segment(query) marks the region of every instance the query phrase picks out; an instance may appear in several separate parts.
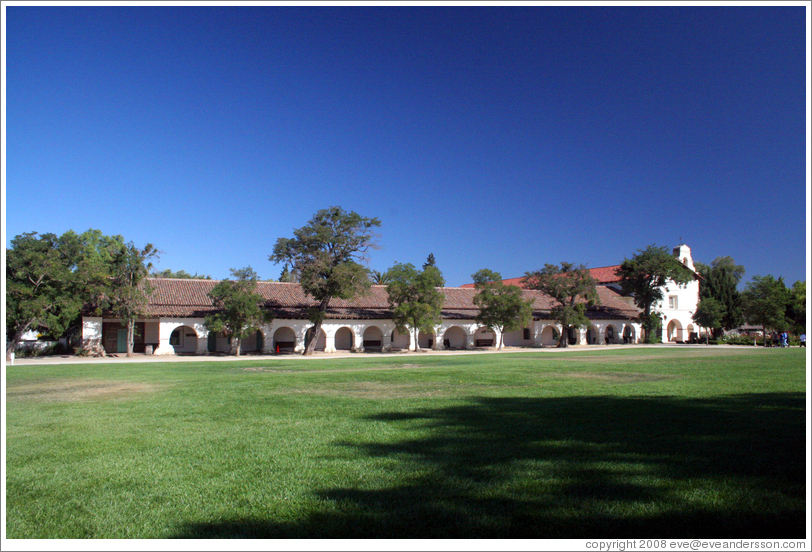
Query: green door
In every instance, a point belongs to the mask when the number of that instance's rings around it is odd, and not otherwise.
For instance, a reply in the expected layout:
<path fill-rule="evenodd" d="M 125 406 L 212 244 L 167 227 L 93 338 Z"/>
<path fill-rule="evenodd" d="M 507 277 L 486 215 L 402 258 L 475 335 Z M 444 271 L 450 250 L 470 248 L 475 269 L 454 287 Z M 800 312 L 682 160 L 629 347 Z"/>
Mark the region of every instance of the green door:
<path fill-rule="evenodd" d="M 127 353 L 127 336 L 128 332 L 127 329 L 119 329 L 117 332 L 117 353 Z"/>

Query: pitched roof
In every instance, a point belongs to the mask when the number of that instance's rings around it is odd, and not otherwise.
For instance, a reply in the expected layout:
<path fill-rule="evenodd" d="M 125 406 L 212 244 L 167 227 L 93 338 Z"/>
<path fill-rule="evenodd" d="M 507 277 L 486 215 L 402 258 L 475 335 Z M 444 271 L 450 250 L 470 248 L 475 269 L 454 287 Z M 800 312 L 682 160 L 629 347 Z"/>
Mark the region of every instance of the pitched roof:
<path fill-rule="evenodd" d="M 591 275 L 599 285 L 620 282 L 620 277 L 615 273 L 620 267 L 620 265 L 613 265 L 604 267 L 590 268 L 588 269 Z M 524 288 L 522 281 L 523 277 L 514 278 L 506 279 L 502 281 L 505 285 L 513 285 Z M 473 288 L 476 286 L 472 283 L 461 285 L 462 288 Z"/>
<path fill-rule="evenodd" d="M 201 317 L 216 311 L 213 302 L 207 295 L 219 281 L 212 280 L 149 278 L 148 282 L 152 289 L 145 315 L 153 317 Z M 275 317 L 289 319 L 307 319 L 308 309 L 318 307 L 318 302 L 306 294 L 298 283 L 258 282 L 257 291 L 264 299 L 264 307 L 272 311 Z M 326 314 L 329 319 L 391 319 L 391 311 L 385 286 L 373 285 L 366 294 L 351 300 L 333 299 Z M 597 287 L 601 305 L 589 306 L 586 314 L 591 318 L 631 319 L 638 315 L 639 311 L 627 303 L 618 292 L 604 286 Z M 442 313 L 444 319 L 473 319 L 479 308 L 472 302 L 477 290 L 470 288 L 439 288 L 445 297 Z M 549 318 L 549 313 L 554 304 L 551 298 L 538 291 L 524 290 L 524 299 L 533 299 L 533 316 L 538 319 Z"/>

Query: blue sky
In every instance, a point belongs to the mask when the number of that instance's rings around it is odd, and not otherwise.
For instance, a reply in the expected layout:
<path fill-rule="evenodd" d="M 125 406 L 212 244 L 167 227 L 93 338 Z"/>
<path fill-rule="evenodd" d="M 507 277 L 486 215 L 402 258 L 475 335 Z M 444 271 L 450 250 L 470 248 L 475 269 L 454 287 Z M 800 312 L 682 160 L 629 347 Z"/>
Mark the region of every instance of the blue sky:
<path fill-rule="evenodd" d="M 649 245 L 674 247 L 682 240 L 703 263 L 728 254 L 751 275 L 783 275 L 788 284 L 806 278 L 808 177 L 806 145 L 806 10 L 798 6 L 576 7 L 394 6 L 102 7 L 6 5 L 6 243 L 18 233 L 97 229 L 140 244 L 153 243 L 163 252 L 157 267 L 228 278 L 230 268 L 253 267 L 262 278 L 277 278 L 282 267 L 267 261 L 278 237 L 289 237 L 318 210 L 335 204 L 381 220 L 379 250 L 371 251 L 369 267 L 383 272 L 397 261 L 419 265 L 433 252 L 449 286 L 462 285 L 481 267 L 498 271 L 507 279 L 561 260 L 596 267 L 617 264 Z"/>

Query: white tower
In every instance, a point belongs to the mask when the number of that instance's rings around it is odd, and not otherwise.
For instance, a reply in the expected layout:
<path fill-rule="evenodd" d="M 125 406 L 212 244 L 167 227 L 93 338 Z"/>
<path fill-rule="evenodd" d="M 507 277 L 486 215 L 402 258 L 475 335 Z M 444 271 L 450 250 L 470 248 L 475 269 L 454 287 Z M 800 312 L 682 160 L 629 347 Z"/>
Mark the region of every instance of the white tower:
<path fill-rule="evenodd" d="M 696 271 L 693 262 L 691 254 L 691 248 L 684 244 L 681 244 L 673 249 L 673 255 L 679 259 L 682 263 L 690 269 L 695 272 Z"/>

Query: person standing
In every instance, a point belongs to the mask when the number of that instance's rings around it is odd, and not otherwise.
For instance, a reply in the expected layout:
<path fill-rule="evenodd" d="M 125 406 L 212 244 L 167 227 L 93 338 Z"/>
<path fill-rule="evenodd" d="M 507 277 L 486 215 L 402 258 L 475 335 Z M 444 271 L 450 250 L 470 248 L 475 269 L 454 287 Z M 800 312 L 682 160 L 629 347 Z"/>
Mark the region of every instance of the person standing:
<path fill-rule="evenodd" d="M 800 347 L 806 347 L 806 337 L 805 333 L 802 333 L 800 336 Z"/>

